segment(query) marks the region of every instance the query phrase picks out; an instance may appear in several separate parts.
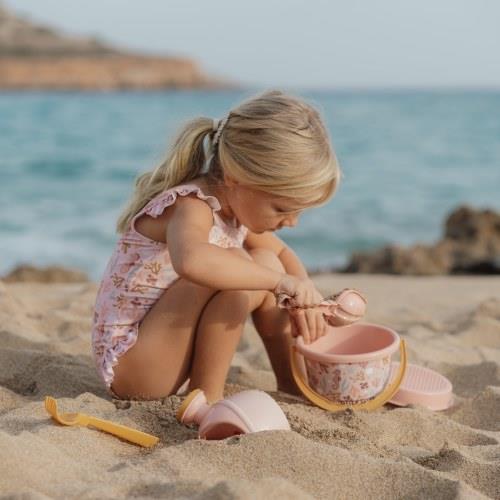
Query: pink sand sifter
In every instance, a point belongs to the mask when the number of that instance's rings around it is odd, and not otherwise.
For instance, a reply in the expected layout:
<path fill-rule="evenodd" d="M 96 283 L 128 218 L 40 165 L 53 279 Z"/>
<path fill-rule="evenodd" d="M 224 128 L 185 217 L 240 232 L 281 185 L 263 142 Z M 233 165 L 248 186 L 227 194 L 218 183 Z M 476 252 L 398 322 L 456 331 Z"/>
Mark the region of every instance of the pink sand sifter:
<path fill-rule="evenodd" d="M 388 402 L 400 406 L 406 406 L 410 404 L 418 404 L 432 410 L 444 410 L 452 406 L 453 402 L 452 384 L 447 378 L 435 371 L 429 368 L 416 365 L 409 363 L 407 366 L 406 374 L 398 390 Z M 399 367 L 399 362 L 392 362 L 390 378 L 393 379 Z"/>

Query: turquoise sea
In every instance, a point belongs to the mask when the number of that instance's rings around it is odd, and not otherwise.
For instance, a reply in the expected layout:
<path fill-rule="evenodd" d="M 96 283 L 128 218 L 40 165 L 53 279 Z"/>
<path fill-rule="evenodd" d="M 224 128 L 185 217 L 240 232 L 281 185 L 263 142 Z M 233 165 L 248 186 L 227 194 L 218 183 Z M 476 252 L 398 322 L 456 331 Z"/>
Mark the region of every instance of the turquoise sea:
<path fill-rule="evenodd" d="M 55 264 L 80 268 L 98 280 L 117 239 L 114 227 L 117 216 L 132 190 L 134 178 L 141 172 L 153 168 L 182 121 L 198 115 L 222 118 L 232 106 L 259 90 L 238 91 L 189 91 L 94 93 L 0 93 L 0 274 L 23 262 L 41 265 Z M 500 92 L 490 91 L 376 91 L 296 92 L 319 108 L 326 120 L 343 172 L 342 185 L 335 197 L 325 206 L 305 212 L 296 228 L 285 228 L 277 233 L 294 249 L 309 268 L 345 265 L 352 250 L 376 248 L 389 242 L 407 245 L 417 242 L 431 243 L 441 237 L 444 217 L 459 204 L 466 203 L 475 207 L 500 209 Z"/>

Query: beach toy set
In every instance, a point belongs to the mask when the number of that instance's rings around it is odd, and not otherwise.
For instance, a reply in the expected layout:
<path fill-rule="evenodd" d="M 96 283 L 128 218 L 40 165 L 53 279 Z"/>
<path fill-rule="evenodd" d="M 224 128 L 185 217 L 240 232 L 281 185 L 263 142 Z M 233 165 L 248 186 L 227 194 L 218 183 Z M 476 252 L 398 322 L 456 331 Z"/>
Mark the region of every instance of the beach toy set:
<path fill-rule="evenodd" d="M 393 329 L 370 323 L 355 323 L 364 316 L 366 309 L 366 299 L 358 290 L 344 289 L 339 293 L 325 299 L 319 304 L 314 306 L 322 309 L 329 326 L 328 333 L 306 346 L 301 335 L 291 348 L 290 357 L 293 376 L 297 385 L 306 398 L 319 407 L 331 411 L 344 410 L 348 407 L 365 410 L 375 410 L 387 402 L 397 405 L 419 404 L 434 410 L 443 410 L 452 405 L 452 386 L 449 380 L 433 370 L 408 363 L 405 343 Z M 244 391 L 210 405 L 201 389 L 195 389 L 188 394 L 177 412 L 177 419 L 184 424 L 199 424 L 199 437 L 206 439 L 222 439 L 233 435 L 275 429 L 290 430 L 287 419 L 277 403 L 265 392 L 256 390 Z M 285 294 L 278 294 L 277 305 L 282 308 L 295 308 L 293 298 Z M 391 362 L 391 356 L 399 350 L 400 362 Z"/>
<path fill-rule="evenodd" d="M 419 404 L 433 410 L 443 410 L 452 405 L 452 384 L 448 379 L 431 369 L 408 363 L 404 340 L 391 328 L 370 323 L 354 323 L 365 315 L 366 301 L 359 291 L 352 289 L 346 289 L 325 300 L 316 307 L 326 308 L 325 318 L 331 326 L 326 334 L 307 346 L 300 335 L 291 349 L 290 356 L 293 377 L 301 392 L 314 404 L 330 411 L 344 410 L 347 406 L 357 409 L 375 410 L 387 402 L 397 405 Z M 284 308 L 294 308 L 291 296 L 278 297 L 278 306 Z M 399 350 L 401 362 L 391 362 L 391 356 Z"/>
<path fill-rule="evenodd" d="M 329 325 L 327 334 L 306 345 L 300 335 L 291 347 L 290 362 L 294 379 L 304 396 L 317 406 L 332 412 L 351 408 L 365 410 L 375 410 L 387 402 L 397 405 L 420 404 L 432 410 L 442 410 L 452 406 L 452 385 L 449 380 L 431 369 L 408 363 L 405 343 L 393 329 L 370 323 L 356 323 L 364 316 L 366 309 L 366 299 L 358 290 L 344 289 L 339 293 L 325 299 L 319 304 L 311 307 L 321 308 Z M 289 422 L 278 404 L 266 392 L 258 390 L 245 390 L 212 404 L 208 403 L 204 392 L 200 389 L 194 389 L 186 397 L 176 413 L 177 420 L 182 424 L 198 424 L 198 437 L 205 439 L 223 439 L 231 436 L 269 430 L 290 430 Z M 56 399 L 46 396 L 45 408 L 56 421 L 64 425 L 89 425 L 145 447 L 153 446 L 159 442 L 159 438 L 132 428 L 80 413 L 64 414 L 58 413 Z M 291 309 L 296 308 L 293 297 L 280 293 L 277 297 L 277 307 Z M 399 350 L 400 362 L 391 361 L 391 356 Z"/>

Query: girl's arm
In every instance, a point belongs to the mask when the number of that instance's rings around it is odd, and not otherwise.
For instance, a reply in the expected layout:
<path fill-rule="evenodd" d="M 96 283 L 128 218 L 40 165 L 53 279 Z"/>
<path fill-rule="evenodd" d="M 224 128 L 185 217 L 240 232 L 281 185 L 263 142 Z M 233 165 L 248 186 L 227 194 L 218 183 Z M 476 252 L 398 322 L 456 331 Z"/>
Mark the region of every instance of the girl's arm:
<path fill-rule="evenodd" d="M 213 224 L 212 210 L 205 201 L 192 197 L 188 195 L 177 199 L 174 205 L 166 209 L 172 212 L 168 215 L 166 237 L 173 268 L 180 276 L 200 285 L 220 290 L 237 290 L 241 289 L 254 290 L 274 290 L 279 281 L 286 274 L 271 270 L 245 257 L 212 244 L 208 242 L 210 230 Z"/>
<path fill-rule="evenodd" d="M 282 263 L 287 273 L 296 276 L 300 278 L 307 278 L 309 277 L 306 269 L 298 257 L 293 250 L 289 246 L 285 246 L 278 256 Z"/>
<path fill-rule="evenodd" d="M 302 278 L 308 278 L 307 272 L 304 266 L 294 251 L 272 232 L 266 232 L 261 234 L 257 234 L 249 231 L 245 243 L 245 248 L 249 250 L 256 248 L 265 248 L 275 253 L 282 263 L 287 273 Z"/>

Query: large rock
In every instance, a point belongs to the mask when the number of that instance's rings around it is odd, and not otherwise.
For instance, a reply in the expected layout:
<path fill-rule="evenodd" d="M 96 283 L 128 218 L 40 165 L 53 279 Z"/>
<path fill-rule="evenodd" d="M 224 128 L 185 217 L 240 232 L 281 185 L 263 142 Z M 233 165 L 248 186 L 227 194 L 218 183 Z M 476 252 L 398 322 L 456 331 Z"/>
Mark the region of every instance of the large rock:
<path fill-rule="evenodd" d="M 1 278 L 3 282 L 13 283 L 14 282 L 31 282 L 50 283 L 61 282 L 65 283 L 82 282 L 88 282 L 89 280 L 88 276 L 83 272 L 75 269 L 71 269 L 60 266 L 51 266 L 44 268 L 37 267 L 30 265 L 20 265 Z"/>
<path fill-rule="evenodd" d="M 354 252 L 347 267 L 336 271 L 354 273 L 377 273 L 423 275 L 472 273 L 477 274 L 500 274 L 500 215 L 491 210 L 475 210 L 466 206 L 461 206 L 448 216 L 445 223 L 445 233 L 443 239 L 433 245 L 427 245 L 417 244 L 407 248 L 396 245 L 390 245 L 374 251 L 362 252 Z"/>
<path fill-rule="evenodd" d="M 228 81 L 205 75 L 194 61 L 185 58 L 171 57 L 153 57 L 121 50 L 95 38 L 70 36 L 15 15 L 0 4 L 0 89 L 106 90 L 119 89 L 203 88 L 235 87 Z"/>

